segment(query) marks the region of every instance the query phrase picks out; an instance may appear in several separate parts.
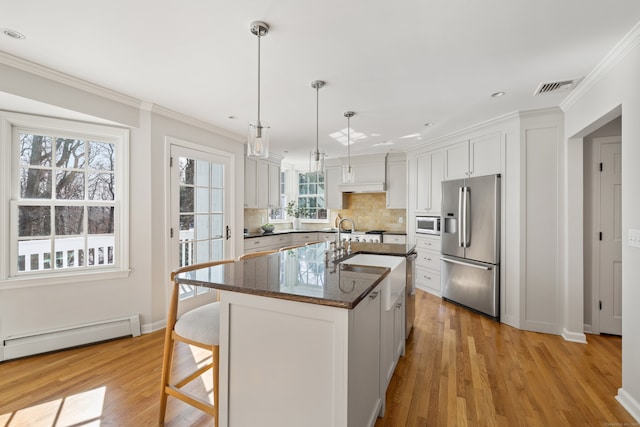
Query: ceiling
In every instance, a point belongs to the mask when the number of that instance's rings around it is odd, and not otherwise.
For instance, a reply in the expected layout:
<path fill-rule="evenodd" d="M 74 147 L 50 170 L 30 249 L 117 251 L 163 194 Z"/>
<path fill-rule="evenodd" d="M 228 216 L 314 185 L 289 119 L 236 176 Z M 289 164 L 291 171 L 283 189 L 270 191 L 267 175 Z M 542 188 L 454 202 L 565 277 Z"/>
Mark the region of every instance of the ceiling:
<path fill-rule="evenodd" d="M 513 111 L 558 106 L 569 91 L 533 96 L 540 83 L 584 78 L 640 20 L 640 3 L 636 0 L 326 0 L 321 2 L 305 0 L 194 0 L 182 2 L 171 0 L 113 0 L 106 2 L 63 0 L 52 2 L 24 0 L 3 2 L 0 26 L 22 33 L 26 38 L 20 41 L 0 34 L 0 50 L 70 75 L 192 117 L 237 134 L 240 141 L 246 136 L 247 123 L 257 118 L 257 38 L 249 30 L 250 22 L 261 19 L 271 26 L 269 34 L 261 39 L 262 61 L 261 119 L 271 126 L 271 150 L 294 162 L 306 162 L 316 142 L 316 91 L 310 86 L 313 80 L 327 81 L 319 93 L 319 147 L 330 157 L 346 156 L 346 146 L 330 135 L 346 130 L 345 110 L 357 112 L 351 120 L 352 135 L 364 136 L 352 143 L 352 155 L 400 151 Z M 11 108 L 18 99 L 0 96 L 0 108 Z M 502 90 L 506 95 L 494 99 L 489 95 Z"/>

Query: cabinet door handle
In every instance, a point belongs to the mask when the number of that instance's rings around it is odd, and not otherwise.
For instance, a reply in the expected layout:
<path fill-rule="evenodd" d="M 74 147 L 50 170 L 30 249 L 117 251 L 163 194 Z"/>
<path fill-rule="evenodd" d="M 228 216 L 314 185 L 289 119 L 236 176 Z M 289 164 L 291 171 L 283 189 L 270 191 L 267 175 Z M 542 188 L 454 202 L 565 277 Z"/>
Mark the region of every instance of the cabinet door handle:
<path fill-rule="evenodd" d="M 377 297 L 379 293 L 378 291 L 373 291 L 375 292 L 371 292 L 371 294 L 369 296 L 370 299 L 373 300 Z"/>

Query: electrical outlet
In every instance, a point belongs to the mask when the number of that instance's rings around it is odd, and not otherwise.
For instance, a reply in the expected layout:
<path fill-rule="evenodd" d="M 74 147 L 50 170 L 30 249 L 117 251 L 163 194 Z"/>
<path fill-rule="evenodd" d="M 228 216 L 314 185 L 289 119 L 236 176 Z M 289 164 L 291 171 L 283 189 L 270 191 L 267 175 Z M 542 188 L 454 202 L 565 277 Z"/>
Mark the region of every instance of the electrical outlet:
<path fill-rule="evenodd" d="M 636 247 L 640 248 L 640 230 L 634 229 L 629 229 L 628 236 L 628 245 L 631 247 Z"/>
<path fill-rule="evenodd" d="M 405 223 L 404 222 L 404 218 L 402 217 L 398 217 L 398 222 L 401 224 Z"/>

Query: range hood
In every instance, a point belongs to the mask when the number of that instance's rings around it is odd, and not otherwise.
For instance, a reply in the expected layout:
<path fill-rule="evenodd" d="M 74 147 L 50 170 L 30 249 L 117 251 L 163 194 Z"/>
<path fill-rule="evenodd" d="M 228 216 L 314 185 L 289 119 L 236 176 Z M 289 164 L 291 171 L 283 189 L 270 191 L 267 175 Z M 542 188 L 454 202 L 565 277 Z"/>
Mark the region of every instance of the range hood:
<path fill-rule="evenodd" d="M 370 182 L 368 183 L 358 183 L 344 184 L 340 184 L 339 187 L 340 192 L 345 193 L 368 193 L 385 192 L 385 182 Z"/>

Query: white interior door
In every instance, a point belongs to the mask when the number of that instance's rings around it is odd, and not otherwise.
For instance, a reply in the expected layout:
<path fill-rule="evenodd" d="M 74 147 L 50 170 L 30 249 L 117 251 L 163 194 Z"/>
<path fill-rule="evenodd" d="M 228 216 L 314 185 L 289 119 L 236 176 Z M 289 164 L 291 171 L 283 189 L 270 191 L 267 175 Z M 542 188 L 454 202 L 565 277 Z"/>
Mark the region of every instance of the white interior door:
<path fill-rule="evenodd" d="M 233 256 L 229 228 L 229 219 L 233 218 L 231 196 L 226 189 L 226 183 L 230 182 L 230 158 L 171 144 L 171 191 L 172 269 L 197 263 L 226 259 Z M 180 292 L 181 299 L 189 298 L 207 291 L 207 288 L 183 286 Z"/>
<path fill-rule="evenodd" d="M 621 290 L 622 282 L 622 237 L 621 214 L 621 142 L 607 142 L 600 144 L 600 160 L 602 170 L 600 174 L 600 224 L 601 238 L 599 242 L 600 264 L 599 274 L 600 290 L 600 332 L 621 335 L 622 309 L 622 294 Z"/>

